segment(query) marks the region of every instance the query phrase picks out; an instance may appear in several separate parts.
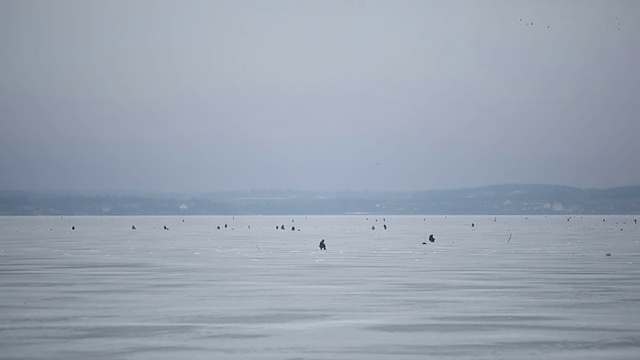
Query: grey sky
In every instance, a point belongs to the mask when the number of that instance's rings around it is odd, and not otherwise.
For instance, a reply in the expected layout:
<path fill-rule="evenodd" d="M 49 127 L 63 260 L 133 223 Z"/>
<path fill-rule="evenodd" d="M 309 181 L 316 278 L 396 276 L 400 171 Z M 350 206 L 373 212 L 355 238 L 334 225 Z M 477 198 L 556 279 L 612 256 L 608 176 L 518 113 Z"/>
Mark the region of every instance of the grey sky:
<path fill-rule="evenodd" d="M 200 191 L 259 188 L 337 190 L 406 190 L 463 187 L 504 183 L 542 183 L 594 187 L 640 184 L 640 1 L 12 1 L 0 0 L 0 189 L 52 189 Z"/>

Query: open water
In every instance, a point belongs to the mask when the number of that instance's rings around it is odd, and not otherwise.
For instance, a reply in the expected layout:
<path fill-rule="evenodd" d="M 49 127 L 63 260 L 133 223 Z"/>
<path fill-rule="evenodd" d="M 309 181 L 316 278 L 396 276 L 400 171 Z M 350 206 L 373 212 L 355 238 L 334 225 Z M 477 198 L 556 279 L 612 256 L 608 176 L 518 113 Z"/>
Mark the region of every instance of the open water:
<path fill-rule="evenodd" d="M 635 216 L 428 216 L 226 217 L 0 217 L 0 359 L 541 359 L 637 359 L 640 355 L 640 224 L 634 223 Z M 318 250 L 319 240 L 325 239 L 327 251 Z M 429 233 L 437 239 L 433 244 L 427 240 Z"/>

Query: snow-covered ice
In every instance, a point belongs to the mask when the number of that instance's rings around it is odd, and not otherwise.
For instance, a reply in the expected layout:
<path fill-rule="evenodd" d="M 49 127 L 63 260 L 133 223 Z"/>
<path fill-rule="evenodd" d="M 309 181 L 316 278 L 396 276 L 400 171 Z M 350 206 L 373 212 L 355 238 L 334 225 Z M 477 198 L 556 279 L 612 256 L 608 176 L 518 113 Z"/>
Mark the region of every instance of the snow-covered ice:
<path fill-rule="evenodd" d="M 640 353 L 640 226 L 632 216 L 479 216 L 364 216 L 106 217 L 0 217 L 0 359 L 498 359 L 636 359 Z M 317 248 L 321 239 L 326 239 L 327 251 Z M 429 233 L 436 237 L 435 243 L 428 242 Z"/>

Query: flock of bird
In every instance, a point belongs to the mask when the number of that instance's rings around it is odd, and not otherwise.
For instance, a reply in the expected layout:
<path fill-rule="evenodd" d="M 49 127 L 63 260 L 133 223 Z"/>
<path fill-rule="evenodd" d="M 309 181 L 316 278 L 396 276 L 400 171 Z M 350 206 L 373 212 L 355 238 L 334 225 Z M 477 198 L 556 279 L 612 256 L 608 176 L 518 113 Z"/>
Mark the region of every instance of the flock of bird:
<path fill-rule="evenodd" d="M 523 20 L 523 18 L 519 18 L 519 22 L 526 26 L 534 26 L 534 21 L 532 20 Z M 619 17 L 616 16 L 615 19 L 617 30 L 617 31 L 621 31 L 621 23 Z M 546 26 L 547 30 L 551 28 L 551 24 L 547 22 Z"/>

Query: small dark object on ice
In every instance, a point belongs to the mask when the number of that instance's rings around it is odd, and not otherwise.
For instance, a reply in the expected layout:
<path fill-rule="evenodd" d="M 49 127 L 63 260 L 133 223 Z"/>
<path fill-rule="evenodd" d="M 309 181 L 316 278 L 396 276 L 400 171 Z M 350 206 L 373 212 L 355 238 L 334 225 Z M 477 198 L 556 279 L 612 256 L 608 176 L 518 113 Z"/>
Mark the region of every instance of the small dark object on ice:
<path fill-rule="evenodd" d="M 435 239 L 432 233 L 429 237 L 429 241 L 433 243 L 434 241 L 435 243 Z"/>
<path fill-rule="evenodd" d="M 136 226 L 134 225 L 132 225 L 132 230 L 136 230 Z"/>
<path fill-rule="evenodd" d="M 608 257 L 612 256 L 612 254 L 610 253 L 606 253 L 607 258 Z"/>
<path fill-rule="evenodd" d="M 168 230 L 170 229 L 166 226 L 162 226 L 164 227 L 164 230 Z"/>
<path fill-rule="evenodd" d="M 325 240 L 323 238 L 319 244 L 319 248 L 322 250 L 326 250 Z"/>
<path fill-rule="evenodd" d="M 72 226 L 72 230 L 75 230 L 75 226 Z"/>

